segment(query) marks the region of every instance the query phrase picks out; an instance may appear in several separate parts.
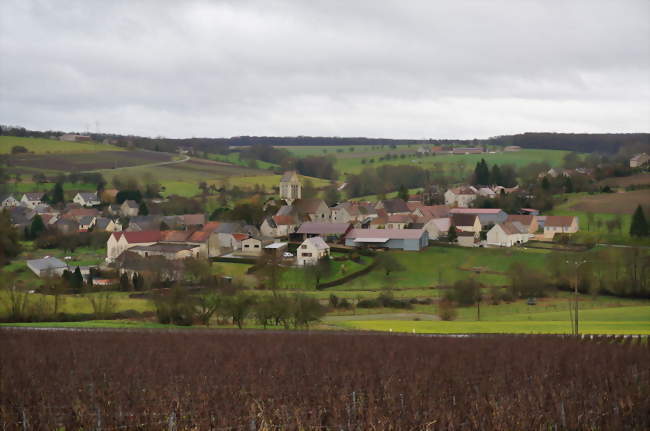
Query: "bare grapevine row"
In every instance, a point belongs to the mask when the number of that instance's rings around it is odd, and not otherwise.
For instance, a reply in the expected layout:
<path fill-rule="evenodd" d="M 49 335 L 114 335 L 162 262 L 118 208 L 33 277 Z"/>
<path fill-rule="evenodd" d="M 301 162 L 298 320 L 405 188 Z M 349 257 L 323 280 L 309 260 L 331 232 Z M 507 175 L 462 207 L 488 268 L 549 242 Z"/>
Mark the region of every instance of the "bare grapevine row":
<path fill-rule="evenodd" d="M 591 341 L 554 337 L 522 337 L 436 338 L 389 335 L 350 335 L 310 333 L 128 332 L 33 332 L 0 329 L 0 429 L 270 429 L 405 429 L 455 430 L 570 429 L 650 429 L 650 348 L 634 340 L 620 343 L 606 339 Z"/>

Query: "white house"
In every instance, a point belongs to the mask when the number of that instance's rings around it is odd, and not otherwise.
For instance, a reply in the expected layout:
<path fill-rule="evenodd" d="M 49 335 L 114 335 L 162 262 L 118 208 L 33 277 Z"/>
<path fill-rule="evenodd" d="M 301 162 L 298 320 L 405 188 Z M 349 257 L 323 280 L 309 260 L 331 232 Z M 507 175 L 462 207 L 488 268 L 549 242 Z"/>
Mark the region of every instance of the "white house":
<path fill-rule="evenodd" d="M 89 207 L 101 204 L 98 198 L 97 192 L 79 192 L 73 197 L 73 202 L 83 206 Z"/>
<path fill-rule="evenodd" d="M 544 238 L 552 239 L 556 233 L 576 233 L 579 229 L 579 224 L 577 216 L 546 216 L 544 227 Z"/>
<path fill-rule="evenodd" d="M 120 213 L 125 217 L 134 217 L 138 215 L 139 213 L 139 206 L 137 202 L 133 200 L 126 200 L 121 204 L 120 209 Z"/>
<path fill-rule="evenodd" d="M 297 263 L 299 266 L 312 265 L 317 263 L 322 258 L 329 256 L 330 252 L 330 248 L 321 237 L 312 237 L 306 239 L 299 247 L 297 251 Z"/>
<path fill-rule="evenodd" d="M 514 221 L 515 222 L 508 222 L 495 224 L 487 233 L 487 244 L 492 246 L 509 247 L 527 242 L 532 235 L 528 231 L 527 227 L 518 222 Z"/>
<path fill-rule="evenodd" d="M 260 227 L 261 234 L 266 237 L 277 238 L 287 237 L 290 233 L 294 233 L 298 227 L 298 223 L 296 217 L 288 215 L 275 215 L 277 216 L 268 217 L 264 220 Z"/>
<path fill-rule="evenodd" d="M 468 187 L 459 187 L 450 189 L 444 194 L 445 200 L 445 205 L 456 206 L 462 208 L 468 208 L 471 203 L 477 198 L 477 191 L 474 187 L 470 186 Z"/>
<path fill-rule="evenodd" d="M 107 261 L 113 261 L 122 253 L 130 248 L 137 246 L 146 246 L 155 244 L 162 239 L 162 235 L 160 231 L 140 231 L 138 232 L 113 232 L 107 242 Z"/>
<path fill-rule="evenodd" d="M 20 200 L 20 204 L 25 207 L 33 209 L 37 206 L 42 203 L 42 200 L 45 194 L 44 192 L 33 192 L 31 193 L 25 193 Z"/>
<path fill-rule="evenodd" d="M 19 200 L 15 199 L 13 195 L 9 194 L 9 195 L 0 196 L 0 208 L 11 208 L 15 207 L 19 205 Z"/>
<path fill-rule="evenodd" d="M 429 239 L 433 240 L 437 240 L 442 236 L 447 236 L 451 221 L 449 217 L 444 218 L 432 218 L 425 222 L 422 227 L 428 233 Z"/>
<path fill-rule="evenodd" d="M 641 153 L 634 156 L 630 159 L 629 164 L 631 168 L 640 167 L 650 162 L 650 156 L 645 153 Z"/>

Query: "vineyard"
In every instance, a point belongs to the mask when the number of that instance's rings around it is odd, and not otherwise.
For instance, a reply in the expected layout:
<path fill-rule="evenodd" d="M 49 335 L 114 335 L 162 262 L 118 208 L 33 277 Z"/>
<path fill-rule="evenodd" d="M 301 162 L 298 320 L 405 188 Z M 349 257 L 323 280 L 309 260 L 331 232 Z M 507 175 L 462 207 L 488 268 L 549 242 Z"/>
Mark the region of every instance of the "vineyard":
<path fill-rule="evenodd" d="M 373 334 L 224 332 L 214 331 L 36 331 L 1 329 L 0 342 L 0 429 L 76 429 L 259 430 L 285 429 L 382 430 L 537 430 L 650 429 L 650 350 L 646 340 L 629 339 L 623 342 L 604 337 L 589 341 L 555 336 L 494 336 L 455 338 Z"/>

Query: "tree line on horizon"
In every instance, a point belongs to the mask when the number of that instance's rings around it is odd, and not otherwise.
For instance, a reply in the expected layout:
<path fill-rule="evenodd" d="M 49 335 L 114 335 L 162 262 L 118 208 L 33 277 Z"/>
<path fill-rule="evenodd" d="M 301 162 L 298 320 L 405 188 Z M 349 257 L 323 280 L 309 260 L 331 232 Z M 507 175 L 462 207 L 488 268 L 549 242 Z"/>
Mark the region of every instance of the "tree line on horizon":
<path fill-rule="evenodd" d="M 586 153 L 596 152 L 610 154 L 618 153 L 622 147 L 627 146 L 638 152 L 650 150 L 650 133 L 602 133 L 596 134 L 582 133 L 525 132 L 520 134 L 496 136 L 485 139 L 401 139 L 354 137 L 290 136 L 241 136 L 225 138 L 211 138 L 207 137 L 185 138 L 148 137 L 107 133 L 89 133 L 95 141 L 112 140 L 117 145 L 130 145 L 155 151 L 176 152 L 179 147 L 191 147 L 195 150 L 216 153 L 228 152 L 231 147 L 244 147 L 256 145 L 279 146 L 342 146 L 346 145 L 365 146 L 417 145 L 451 145 L 473 147 L 492 145 L 504 147 L 514 145 L 529 149 L 541 149 L 574 151 Z M 18 126 L 1 125 L 0 135 L 23 137 L 32 137 L 45 138 L 61 136 L 65 132 L 52 130 L 42 131 L 31 130 Z"/>

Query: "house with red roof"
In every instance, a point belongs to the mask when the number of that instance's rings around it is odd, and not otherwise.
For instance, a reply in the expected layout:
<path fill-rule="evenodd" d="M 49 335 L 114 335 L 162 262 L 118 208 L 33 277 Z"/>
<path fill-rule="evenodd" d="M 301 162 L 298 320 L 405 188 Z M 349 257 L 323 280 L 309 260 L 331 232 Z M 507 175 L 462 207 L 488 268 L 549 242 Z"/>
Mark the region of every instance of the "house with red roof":
<path fill-rule="evenodd" d="M 120 254 L 132 247 L 148 245 L 152 245 L 158 242 L 162 239 L 162 232 L 158 231 L 139 231 L 137 232 L 113 232 L 107 242 L 107 256 L 106 260 L 110 262 L 114 261 Z"/>
<path fill-rule="evenodd" d="M 463 214 L 474 215 L 478 217 L 482 226 L 492 225 L 505 222 L 508 216 L 509 215 L 502 210 L 497 208 L 454 208 L 450 210 L 450 214 Z"/>

